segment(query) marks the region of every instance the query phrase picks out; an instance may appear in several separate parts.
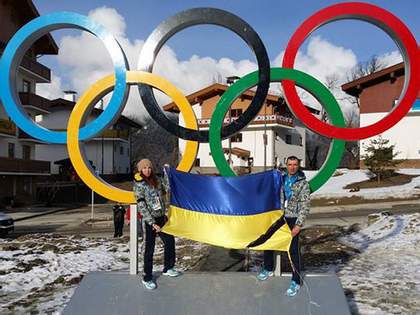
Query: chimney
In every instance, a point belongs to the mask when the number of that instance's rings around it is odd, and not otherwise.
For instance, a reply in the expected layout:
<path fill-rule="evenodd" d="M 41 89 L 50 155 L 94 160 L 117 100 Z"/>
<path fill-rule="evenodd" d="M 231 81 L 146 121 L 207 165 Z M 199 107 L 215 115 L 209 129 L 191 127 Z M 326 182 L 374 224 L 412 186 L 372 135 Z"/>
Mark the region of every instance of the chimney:
<path fill-rule="evenodd" d="M 72 90 L 68 90 L 64 91 L 64 99 L 72 102 L 76 102 L 76 100 L 77 92 Z"/>

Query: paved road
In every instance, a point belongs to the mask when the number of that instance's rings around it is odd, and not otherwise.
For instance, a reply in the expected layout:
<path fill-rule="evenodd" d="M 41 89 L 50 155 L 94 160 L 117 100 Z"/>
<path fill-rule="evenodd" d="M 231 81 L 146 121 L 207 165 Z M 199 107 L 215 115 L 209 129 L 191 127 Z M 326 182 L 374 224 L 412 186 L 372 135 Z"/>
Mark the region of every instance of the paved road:
<path fill-rule="evenodd" d="M 85 223 L 91 218 L 91 210 L 90 206 L 80 207 L 76 208 L 72 207 L 58 207 L 42 211 L 38 209 L 32 208 L 26 211 L 13 212 L 9 213 L 17 220 L 15 224 L 15 232 L 10 236 L 14 237 L 29 233 L 40 233 L 45 232 L 65 234 L 72 234 L 77 233 L 82 235 L 103 237 L 113 235 L 112 210 L 112 204 L 95 205 L 94 212 L 94 217 L 97 221 L 93 226 Z M 357 223 L 366 223 L 368 214 L 385 211 L 395 214 L 412 213 L 420 211 L 420 201 L 387 202 L 383 202 L 343 206 L 339 206 L 316 207 L 312 208 L 305 227 L 317 225 L 336 225 L 345 226 Z M 128 234 L 128 228 L 126 225 L 124 233 Z"/>

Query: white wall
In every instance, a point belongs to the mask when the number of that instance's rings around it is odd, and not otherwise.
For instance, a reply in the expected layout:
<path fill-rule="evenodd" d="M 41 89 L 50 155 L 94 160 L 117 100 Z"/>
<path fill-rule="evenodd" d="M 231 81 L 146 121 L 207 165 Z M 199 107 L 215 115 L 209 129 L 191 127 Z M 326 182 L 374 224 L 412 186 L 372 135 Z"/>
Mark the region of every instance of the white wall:
<path fill-rule="evenodd" d="M 305 168 L 305 151 L 306 137 L 305 128 L 300 126 L 296 125 L 294 129 L 278 128 L 275 129 L 275 133 L 276 133 L 274 145 L 275 149 L 275 155 L 277 156 L 278 166 L 285 166 L 285 162 L 288 156 L 292 156 L 293 155 L 301 159 L 301 166 Z M 286 144 L 286 134 L 291 135 L 292 144 Z"/>
<path fill-rule="evenodd" d="M 123 174 L 130 173 L 130 165 L 129 142 L 121 139 L 104 139 L 102 152 L 102 138 L 96 138 L 85 143 L 85 151 L 88 159 L 92 161 L 97 170 L 102 174 Z M 37 145 L 37 158 L 42 159 L 46 159 L 52 162 L 51 166 L 53 174 L 58 174 L 59 166 L 53 164 L 55 161 L 68 158 L 67 148 L 63 145 Z M 71 111 L 64 108 L 43 116 L 43 120 L 39 123 L 45 127 L 51 129 L 66 129 L 68 121 Z M 95 119 L 91 115 L 88 120 Z M 103 171 L 102 168 L 102 155 L 103 157 Z"/>
<path fill-rule="evenodd" d="M 44 115 L 42 120 L 39 124 L 49 129 L 63 130 L 67 129 L 68 119 L 70 115 L 71 111 L 69 110 L 63 109 L 58 110 L 60 111 L 51 112 L 50 114 Z"/>
<path fill-rule="evenodd" d="M 294 129 L 290 128 L 282 127 L 276 124 L 267 125 L 266 167 L 274 167 L 277 159 L 277 163 L 281 163 L 286 158 L 291 155 L 295 155 L 302 159 L 302 166 L 305 166 L 305 128 L 301 126 L 297 125 Z M 232 148 L 236 147 L 250 151 L 250 157 L 254 157 L 254 166 L 259 167 L 264 167 L 264 126 L 260 125 L 251 125 L 241 131 L 242 137 L 242 142 L 232 142 L 231 145 Z M 200 158 L 200 167 L 216 167 L 210 153 L 210 147 L 208 143 L 200 143 L 197 158 Z M 247 162 L 233 155 L 231 155 L 234 166 L 246 166 Z M 197 105 L 192 107 L 196 115 L 197 119 L 201 119 L 201 106 Z M 179 139 L 179 148 L 181 154 L 185 151 L 185 140 Z M 292 135 L 292 145 L 286 144 L 285 139 L 286 132 Z M 228 148 L 229 144 L 227 138 L 222 141 L 222 148 Z M 179 114 L 179 125 L 185 126 L 183 118 Z M 275 137 L 276 131 L 281 137 Z M 206 130 L 209 128 L 201 128 L 201 130 Z M 226 160 L 229 154 L 225 154 Z M 302 141 L 298 138 L 300 137 Z"/>
<path fill-rule="evenodd" d="M 68 156 L 67 149 L 65 145 L 55 144 L 36 144 L 35 155 L 35 159 L 38 160 L 42 160 L 49 161 L 51 162 L 50 167 L 51 165 L 51 174 L 58 174 L 59 166 L 54 164 L 54 162 L 60 160 L 64 159 L 69 157 Z"/>
<path fill-rule="evenodd" d="M 420 133 L 420 113 L 410 113 L 394 126 L 382 134 L 382 138 L 390 140 L 390 144 L 395 144 L 395 151 L 400 152 L 396 157 L 396 159 L 420 159 L 420 139 L 418 136 Z M 372 113 L 368 114 L 360 114 L 360 126 L 366 126 L 378 121 L 387 115 L 389 113 Z M 361 158 L 365 153 L 364 146 L 366 146 L 371 138 L 360 140 L 360 152 Z"/>
<path fill-rule="evenodd" d="M 305 129 L 301 127 L 296 127 L 296 129 L 288 129 L 281 127 L 269 126 L 267 132 L 266 163 L 267 167 L 275 167 L 276 155 L 278 163 L 282 162 L 287 156 L 294 155 L 303 159 L 302 166 L 304 166 L 305 146 Z M 263 127 L 254 127 L 252 126 L 245 129 L 241 132 L 242 136 L 242 142 L 232 142 L 231 145 L 232 148 L 236 147 L 250 151 L 250 157 L 254 157 L 254 166 L 259 167 L 264 166 L 264 131 Z M 200 159 L 200 167 L 214 167 L 215 165 L 210 152 L 210 147 L 208 143 L 200 143 L 197 157 Z M 233 166 L 246 166 L 248 163 L 232 154 Z M 285 144 L 285 134 L 293 132 L 292 137 L 293 145 Z M 185 140 L 179 140 L 179 149 L 182 154 L 185 150 Z M 229 144 L 227 138 L 222 141 L 222 148 L 228 148 Z M 300 145 L 299 134 L 302 138 L 302 145 Z M 281 136 L 275 137 L 276 132 Z M 226 159 L 229 157 L 225 154 Z"/>
<path fill-rule="evenodd" d="M 128 151 L 129 149 L 129 143 L 118 140 L 104 140 L 103 145 L 103 150 L 104 154 L 102 154 L 102 140 L 92 140 L 85 143 L 85 150 L 87 158 L 92 161 L 97 170 L 102 174 L 123 174 L 130 173 L 130 163 Z M 36 150 L 36 159 L 51 161 L 51 174 L 58 174 L 59 170 L 59 166 L 54 164 L 54 162 L 60 160 L 68 158 L 68 154 L 67 147 L 64 145 L 51 144 L 43 145 L 38 144 Z M 120 154 L 120 147 L 122 147 L 123 154 Z M 103 158 L 103 171 L 102 168 L 102 155 Z"/>

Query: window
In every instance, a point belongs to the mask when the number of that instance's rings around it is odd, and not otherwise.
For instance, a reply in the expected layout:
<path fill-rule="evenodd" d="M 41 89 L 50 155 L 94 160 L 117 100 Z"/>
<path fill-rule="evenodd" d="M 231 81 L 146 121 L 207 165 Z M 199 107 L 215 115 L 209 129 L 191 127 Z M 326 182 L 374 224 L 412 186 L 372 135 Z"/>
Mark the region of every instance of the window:
<path fill-rule="evenodd" d="M 129 148 L 127 148 L 126 153 L 127 156 L 129 156 Z"/>
<path fill-rule="evenodd" d="M 292 139 L 291 135 L 288 135 L 287 133 L 285 141 L 287 145 L 288 144 L 292 144 Z"/>
<path fill-rule="evenodd" d="M 124 147 L 122 146 L 120 146 L 120 155 L 123 155 L 124 153 Z"/>
<path fill-rule="evenodd" d="M 25 93 L 29 93 L 31 89 L 31 83 L 29 81 L 25 80 L 23 80 L 22 92 L 23 91 Z"/>
<path fill-rule="evenodd" d="M 43 115 L 36 115 L 35 118 L 35 122 L 37 122 L 38 123 L 43 121 Z"/>
<path fill-rule="evenodd" d="M 200 167 L 200 158 L 196 158 L 194 166 L 199 167 Z"/>
<path fill-rule="evenodd" d="M 22 148 L 22 155 L 24 160 L 30 160 L 31 152 L 31 147 L 27 145 L 23 145 Z"/>
<path fill-rule="evenodd" d="M 14 158 L 15 156 L 15 144 L 13 143 L 8 143 L 8 157 L 10 158 Z"/>
<path fill-rule="evenodd" d="M 237 134 L 231 137 L 231 142 L 242 142 L 242 134 L 240 133 Z"/>
<path fill-rule="evenodd" d="M 32 193 L 31 177 L 29 178 L 25 178 L 23 181 L 23 190 L 24 192 L 29 194 Z"/>

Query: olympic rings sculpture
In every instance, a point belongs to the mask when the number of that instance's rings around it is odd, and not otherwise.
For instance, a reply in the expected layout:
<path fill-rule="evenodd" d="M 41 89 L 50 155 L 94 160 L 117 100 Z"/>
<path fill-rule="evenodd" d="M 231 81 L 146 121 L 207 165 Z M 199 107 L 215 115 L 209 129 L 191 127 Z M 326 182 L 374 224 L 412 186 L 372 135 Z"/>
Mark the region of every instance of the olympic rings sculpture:
<path fill-rule="evenodd" d="M 213 159 L 222 176 L 236 176 L 225 160 L 220 140 L 230 137 L 248 125 L 255 117 L 263 105 L 268 92 L 270 82 L 281 82 L 287 104 L 293 113 L 311 130 L 332 139 L 328 156 L 318 173 L 310 182 L 311 192 L 316 191 L 330 178 L 339 164 L 344 151 L 345 140 L 359 140 L 377 135 L 392 127 L 408 113 L 420 89 L 420 62 L 418 45 L 413 35 L 404 23 L 391 13 L 375 5 L 357 2 L 333 4 L 315 13 L 301 24 L 291 38 L 285 51 L 282 68 L 270 68 L 269 58 L 263 42 L 250 25 L 237 16 L 224 10 L 209 8 L 196 8 L 180 12 L 161 23 L 147 39 L 139 56 L 139 70 L 130 71 L 123 51 L 114 37 L 102 26 L 82 15 L 66 12 L 60 12 L 38 17 L 22 27 L 9 41 L 0 60 L 0 99 L 7 113 L 17 126 L 31 136 L 47 143 L 67 144 L 70 160 L 81 179 L 93 190 L 107 199 L 124 203 L 136 203 L 132 192 L 119 189 L 107 183 L 96 174 L 88 162 L 81 141 L 93 138 L 114 123 L 124 108 L 130 85 L 138 85 L 140 95 L 147 110 L 153 119 L 167 131 L 187 141 L 186 148 L 177 169 L 187 172 L 191 170 L 195 160 L 200 142 L 209 142 Z M 293 68 L 298 49 L 311 32 L 323 25 L 340 19 L 354 19 L 363 20 L 381 28 L 395 41 L 402 55 L 405 67 L 405 81 L 400 101 L 390 113 L 381 120 L 369 126 L 358 128 L 346 128 L 343 115 L 335 98 L 323 84 L 311 76 Z M 16 73 L 26 50 L 39 38 L 49 32 L 64 28 L 75 28 L 87 31 L 98 37 L 108 50 L 114 65 L 114 73 L 97 81 L 79 98 L 69 118 L 67 132 L 48 130 L 32 121 L 21 105 L 16 89 Z M 208 131 L 199 130 L 196 117 L 188 100 L 175 86 L 163 78 L 151 73 L 157 54 L 168 39 L 179 31 L 191 26 L 201 24 L 213 24 L 229 29 L 241 37 L 254 52 L 257 60 L 258 70 L 244 76 L 228 88 L 217 103 Z M 248 89 L 257 86 L 255 95 L 246 111 L 236 120 L 222 128 L 224 116 L 235 99 Z M 158 89 L 169 96 L 179 108 L 185 122 L 185 127 L 178 126 L 169 120 L 161 110 L 154 96 L 152 87 Z M 308 91 L 324 106 L 331 119 L 332 125 L 321 121 L 312 115 L 303 104 L 296 91 L 296 85 Z M 113 89 L 113 94 L 107 107 L 96 119 L 85 125 L 88 116 L 96 102 Z"/>

